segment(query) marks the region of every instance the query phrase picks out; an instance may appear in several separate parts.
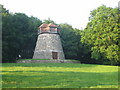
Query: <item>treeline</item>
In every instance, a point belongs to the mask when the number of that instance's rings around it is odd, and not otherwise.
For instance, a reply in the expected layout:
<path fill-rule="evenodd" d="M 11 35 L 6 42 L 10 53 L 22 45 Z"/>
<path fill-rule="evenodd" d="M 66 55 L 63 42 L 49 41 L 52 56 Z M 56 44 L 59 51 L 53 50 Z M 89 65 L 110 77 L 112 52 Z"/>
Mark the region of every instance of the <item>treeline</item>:
<path fill-rule="evenodd" d="M 23 55 L 22 56 L 22 58 L 32 58 L 33 52 L 35 45 L 37 37 L 37 33 L 38 27 L 41 23 L 42 25 L 42 21 L 36 18 L 31 16 L 32 17 L 29 17 L 26 15 L 22 13 L 17 13 L 13 14 L 9 12 L 9 11 L 2 7 L 2 62 L 15 62 L 18 57 L 19 54 Z"/>
<path fill-rule="evenodd" d="M 107 7 L 103 5 L 92 11 L 91 10 L 90 16 L 90 20 L 85 29 L 81 30 L 74 28 L 73 29 L 71 25 L 65 23 L 63 24 L 58 24 L 56 25 L 59 25 L 61 29 L 61 33 L 60 35 L 66 59 L 74 59 L 79 60 L 83 63 L 96 64 L 104 64 L 119 65 L 120 63 L 120 50 L 119 46 L 120 46 L 119 40 L 120 42 L 119 33 L 120 33 L 118 20 L 119 18 L 119 9 L 117 8 L 113 8 Z M 16 61 L 19 54 L 20 54 L 22 59 L 28 59 L 32 58 L 34 51 L 36 43 L 38 26 L 39 26 L 43 23 L 52 23 L 57 24 L 53 21 L 54 20 L 47 19 L 49 20 L 44 20 L 43 22 L 37 18 L 32 16 L 30 17 L 22 13 L 17 13 L 13 14 L 9 12 L 9 11 L 2 7 L 2 61 L 5 62 L 14 62 Z"/>

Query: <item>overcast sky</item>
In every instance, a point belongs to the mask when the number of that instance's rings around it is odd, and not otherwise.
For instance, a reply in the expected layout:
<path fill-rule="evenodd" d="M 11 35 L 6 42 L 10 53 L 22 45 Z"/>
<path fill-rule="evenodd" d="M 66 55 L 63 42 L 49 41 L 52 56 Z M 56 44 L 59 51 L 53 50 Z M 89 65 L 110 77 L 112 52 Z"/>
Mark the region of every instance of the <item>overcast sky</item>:
<path fill-rule="evenodd" d="M 52 20 L 59 24 L 62 23 L 67 23 L 73 26 L 73 28 L 79 28 L 77 29 L 85 28 L 88 21 L 88 19 L 90 15 L 90 11 L 91 11 L 102 5 L 106 5 L 108 7 L 118 7 L 118 4 L 119 0 L 1 0 L 0 3 L 5 6 L 3 7 L 9 10 L 9 11 L 14 13 L 17 12 L 24 13 L 29 16 L 33 16 L 39 18 L 41 20 L 48 19 L 50 16 L 51 20 Z"/>

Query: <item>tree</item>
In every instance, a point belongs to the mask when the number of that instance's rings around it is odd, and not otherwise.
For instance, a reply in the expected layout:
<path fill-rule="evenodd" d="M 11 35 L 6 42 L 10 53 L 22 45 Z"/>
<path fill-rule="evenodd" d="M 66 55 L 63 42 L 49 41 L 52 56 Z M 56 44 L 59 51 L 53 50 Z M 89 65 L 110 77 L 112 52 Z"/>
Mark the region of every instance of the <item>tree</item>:
<path fill-rule="evenodd" d="M 78 53 L 79 51 L 79 46 L 80 38 L 80 34 L 77 34 L 81 31 L 77 29 L 73 29 L 71 25 L 67 24 L 60 24 L 61 32 L 60 36 L 61 36 L 62 43 L 64 52 L 66 59 L 79 59 Z"/>
<path fill-rule="evenodd" d="M 118 8 L 113 8 L 107 7 L 103 5 L 92 11 L 90 15 L 91 15 L 90 20 L 90 21 L 82 34 L 82 38 L 81 41 L 86 44 L 90 46 L 91 48 L 92 54 L 91 52 L 91 57 L 96 59 L 97 60 L 101 61 L 101 63 L 107 62 L 109 61 L 111 65 L 115 64 L 114 65 L 119 63 L 120 61 L 120 53 L 119 48 L 120 50 L 119 45 L 120 45 L 119 42 L 120 40 L 119 35 L 120 31 L 119 30 L 119 26 L 118 22 L 119 18 L 118 14 L 119 10 Z"/>
<path fill-rule="evenodd" d="M 38 27 L 42 24 L 42 20 L 41 22 L 38 18 L 31 16 L 30 18 L 29 16 L 28 25 L 29 23 L 28 30 L 25 34 L 26 35 L 26 39 L 27 39 L 25 43 L 21 48 L 20 53 L 21 54 L 23 59 L 29 58 L 28 59 L 32 58 L 34 51 L 37 39 L 38 33 L 37 35 L 38 31 Z"/>
<path fill-rule="evenodd" d="M 43 23 L 48 24 L 53 23 L 51 24 L 56 24 L 54 21 L 49 18 L 47 20 L 46 18 L 43 22 Z"/>
<path fill-rule="evenodd" d="M 4 62 L 15 62 L 16 60 L 17 55 L 22 54 L 22 58 L 32 58 L 33 50 L 35 46 L 35 42 L 37 38 L 37 27 L 41 24 L 43 23 L 38 19 L 34 17 L 29 17 L 23 13 L 14 13 L 16 14 L 9 13 L 9 11 L 4 8 L 2 8 L 2 28 L 3 26 L 2 31 L 2 60 Z M 30 54 L 27 54 L 28 53 Z"/>

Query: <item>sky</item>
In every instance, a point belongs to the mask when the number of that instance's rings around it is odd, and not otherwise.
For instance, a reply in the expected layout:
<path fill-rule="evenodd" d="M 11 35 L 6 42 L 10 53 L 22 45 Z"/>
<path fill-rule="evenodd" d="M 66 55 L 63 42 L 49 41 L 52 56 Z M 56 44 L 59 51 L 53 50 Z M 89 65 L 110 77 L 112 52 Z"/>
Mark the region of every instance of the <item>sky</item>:
<path fill-rule="evenodd" d="M 90 12 L 98 7 L 102 5 L 106 5 L 108 7 L 114 7 L 112 8 L 118 7 L 118 4 L 119 0 L 0 0 L 0 4 L 4 5 L 4 9 L 5 8 L 11 12 L 14 13 L 24 13 L 29 16 L 33 16 L 38 18 L 39 19 L 43 21 L 44 20 L 49 18 L 54 21 L 58 24 L 62 23 L 66 23 L 72 25 L 73 28 L 82 29 L 84 29 L 86 26 L 89 20 L 88 20 L 90 16 Z"/>

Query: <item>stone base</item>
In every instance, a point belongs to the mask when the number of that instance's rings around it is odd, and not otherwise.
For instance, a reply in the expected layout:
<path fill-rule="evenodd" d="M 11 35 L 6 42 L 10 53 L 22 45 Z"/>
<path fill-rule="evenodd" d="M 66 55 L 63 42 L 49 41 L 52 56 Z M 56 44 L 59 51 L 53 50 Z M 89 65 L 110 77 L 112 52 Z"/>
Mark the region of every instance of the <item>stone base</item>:
<path fill-rule="evenodd" d="M 80 63 L 80 61 L 68 60 L 18 60 L 17 63 Z"/>

